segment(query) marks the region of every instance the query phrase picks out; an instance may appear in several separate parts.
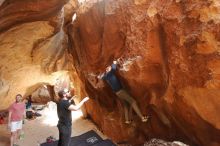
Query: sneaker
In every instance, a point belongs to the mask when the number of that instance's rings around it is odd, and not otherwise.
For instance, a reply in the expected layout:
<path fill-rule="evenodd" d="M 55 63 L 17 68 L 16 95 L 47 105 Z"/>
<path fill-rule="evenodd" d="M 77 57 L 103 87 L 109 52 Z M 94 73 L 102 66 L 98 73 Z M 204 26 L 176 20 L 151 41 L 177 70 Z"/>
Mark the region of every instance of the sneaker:
<path fill-rule="evenodd" d="M 144 116 L 142 118 L 142 122 L 147 122 L 149 117 L 147 116 L 148 117 Z"/>
<path fill-rule="evenodd" d="M 125 124 L 131 124 L 131 121 L 127 120 L 126 119 Z"/>

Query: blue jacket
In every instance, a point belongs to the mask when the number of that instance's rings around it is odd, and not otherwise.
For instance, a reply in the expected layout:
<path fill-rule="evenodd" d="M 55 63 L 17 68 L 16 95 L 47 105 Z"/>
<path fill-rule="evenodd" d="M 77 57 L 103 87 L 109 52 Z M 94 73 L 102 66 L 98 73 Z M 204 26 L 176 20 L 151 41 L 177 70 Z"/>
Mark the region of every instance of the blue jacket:
<path fill-rule="evenodd" d="M 106 72 L 103 77 L 102 78 L 102 79 L 107 81 L 107 82 L 111 87 L 114 92 L 117 92 L 122 89 L 122 86 L 120 82 L 116 76 L 115 73 L 117 66 L 116 64 L 112 64 L 111 67 L 112 67 L 111 72 L 110 70 L 107 74 Z"/>

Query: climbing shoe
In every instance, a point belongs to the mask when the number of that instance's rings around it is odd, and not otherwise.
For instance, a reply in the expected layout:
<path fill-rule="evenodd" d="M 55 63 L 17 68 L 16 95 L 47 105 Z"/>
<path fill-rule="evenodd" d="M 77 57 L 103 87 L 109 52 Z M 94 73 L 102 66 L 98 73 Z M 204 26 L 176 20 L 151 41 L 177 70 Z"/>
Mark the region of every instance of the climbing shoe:
<path fill-rule="evenodd" d="M 147 122 L 149 117 L 147 116 L 148 117 L 144 116 L 142 118 L 142 122 Z"/>
<path fill-rule="evenodd" d="M 131 121 L 127 120 L 126 119 L 125 124 L 131 124 Z"/>

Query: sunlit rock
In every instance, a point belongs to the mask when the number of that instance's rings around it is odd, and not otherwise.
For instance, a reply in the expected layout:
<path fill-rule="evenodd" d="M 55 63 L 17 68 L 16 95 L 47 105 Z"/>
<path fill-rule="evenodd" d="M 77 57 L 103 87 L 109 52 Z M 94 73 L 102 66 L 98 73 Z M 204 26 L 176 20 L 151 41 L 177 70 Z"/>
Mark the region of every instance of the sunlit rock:
<path fill-rule="evenodd" d="M 165 0 L 145 1 L 138 0 L 100 1 L 91 0 L 80 7 L 76 14 L 76 18 L 72 26 L 69 26 L 69 36 L 73 43 L 72 52 L 74 59 L 74 63 L 79 76 L 84 85 L 81 89 L 85 94 L 89 94 L 93 100 L 86 107 L 88 113 L 96 124 L 108 135 L 119 143 L 125 141 L 136 145 L 143 144 L 144 139 L 159 137 L 165 139 L 180 139 L 190 145 L 216 145 L 219 141 L 219 120 L 218 116 L 220 104 L 218 100 L 219 92 L 219 77 L 218 73 L 219 55 L 220 27 L 218 18 L 219 12 L 219 1 L 184 1 L 180 0 L 172 1 Z M 131 126 L 124 125 L 123 108 L 117 98 L 106 83 L 97 79 L 97 75 L 105 71 L 106 66 L 111 64 L 113 60 L 118 60 L 120 57 L 120 61 L 117 74 L 124 86 L 135 99 L 140 107 L 143 114 L 150 115 L 150 119 L 148 123 L 142 123 L 135 114 L 133 117 L 133 122 Z"/>
<path fill-rule="evenodd" d="M 14 96 L 18 93 L 25 95 L 34 94 L 33 98 L 38 102 L 46 102 L 56 96 L 58 91 L 64 88 L 69 88 L 76 94 L 78 99 L 87 96 L 91 98 L 83 110 L 84 114 L 89 116 L 103 132 L 117 143 L 140 145 L 153 138 L 160 138 L 170 141 L 182 141 L 188 145 L 209 146 L 219 146 L 220 122 L 219 116 L 220 76 L 219 66 L 220 26 L 219 15 L 220 9 L 218 0 L 190 0 L 186 1 L 180 0 L 157 0 L 153 1 L 147 0 L 107 0 L 73 1 L 64 6 L 67 1 L 49 0 L 30 1 L 25 3 L 12 0 L 1 4 L 0 9 L 0 70 L 0 97 L 1 101 L 0 109 L 5 109 L 14 100 Z M 126 89 L 135 99 L 143 114 L 150 117 L 148 123 L 142 123 L 138 117 L 133 112 L 131 125 L 125 125 L 123 106 L 107 84 L 97 78 L 114 59 L 119 61 L 117 75 Z"/>

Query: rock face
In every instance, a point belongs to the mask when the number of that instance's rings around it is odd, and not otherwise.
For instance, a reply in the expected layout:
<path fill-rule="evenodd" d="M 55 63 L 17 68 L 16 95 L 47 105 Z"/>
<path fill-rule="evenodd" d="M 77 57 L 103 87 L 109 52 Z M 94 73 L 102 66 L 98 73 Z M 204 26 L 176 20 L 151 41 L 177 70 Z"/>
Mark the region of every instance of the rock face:
<path fill-rule="evenodd" d="M 153 0 L 105 0 L 101 1 L 90 0 L 80 6 L 74 15 L 77 2 L 69 1 L 51 0 L 26 1 L 6 0 L 0 3 L 0 81 L 0 109 L 4 109 L 14 100 L 13 98 L 18 92 L 26 95 L 34 93 L 36 101 L 43 101 L 44 96 L 49 101 L 51 96 L 55 96 L 53 91 L 57 91 L 61 88 L 71 86 L 69 82 L 72 81 L 76 89 L 76 94 L 80 96 L 88 95 L 91 99 L 86 105 L 87 113 L 103 132 L 118 143 L 128 143 L 134 145 L 140 145 L 152 138 L 160 138 L 170 141 L 178 140 L 194 146 L 220 146 L 220 119 L 219 115 L 220 109 L 220 89 L 219 74 L 220 58 L 219 54 L 220 42 L 220 0 L 202 0 L 198 1 L 192 0 Z M 150 116 L 149 122 L 143 124 L 133 112 L 133 121 L 131 125 L 124 124 L 123 108 L 121 103 L 106 83 L 97 79 L 97 75 L 104 72 L 105 68 L 118 58 L 120 58 L 117 74 L 124 87 L 136 100 L 143 114 Z M 49 88 L 47 93 L 43 87 Z M 44 94 L 40 95 L 43 89 Z"/>
<path fill-rule="evenodd" d="M 72 50 L 76 69 L 81 79 L 85 85 L 82 90 L 86 91 L 92 99 L 86 107 L 88 113 L 94 121 L 105 133 L 116 141 L 121 143 L 126 142 L 134 144 L 141 144 L 146 139 L 154 137 L 158 137 L 171 140 L 174 139 L 182 140 L 188 144 L 202 146 L 215 146 L 220 145 L 220 117 L 218 116 L 220 111 L 219 72 L 218 65 L 219 67 L 220 29 L 220 2 L 216 0 L 187 1 L 181 0 L 172 1 L 168 0 L 157 0 L 153 1 L 145 0 L 119 0 L 115 1 L 111 0 L 98 2 L 91 0 L 79 8 L 73 25 L 69 27 L 68 33 L 73 43 Z M 107 84 L 97 79 L 96 76 L 100 73 L 104 71 L 106 66 L 111 64 L 113 60 L 119 58 L 123 61 L 119 64 L 118 75 L 124 86 L 136 100 L 141 109 L 144 114 L 150 115 L 150 119 L 148 123 L 142 123 L 135 114 L 133 117 L 133 124 L 129 126 L 124 124 L 123 113 L 123 108 Z"/>
<path fill-rule="evenodd" d="M 144 142 L 144 146 L 189 146 L 185 144 L 184 144 L 181 142 L 176 141 L 172 142 L 168 142 L 158 139 L 151 139 L 151 140 L 145 143 Z"/>
<path fill-rule="evenodd" d="M 70 1 L 64 8 L 64 4 L 68 1 L 52 0 L 46 1 L 42 0 L 36 1 L 24 1 L 8 0 L 1 3 L 0 10 L 0 59 L 1 57 L 0 66 L 0 98 L 1 100 L 0 109 L 4 109 L 8 107 L 9 104 L 13 102 L 16 94 L 20 93 L 25 96 L 31 94 L 36 91 L 38 87 L 45 85 L 50 85 L 54 86 L 58 80 L 64 81 L 68 73 L 60 70 L 64 69 L 69 70 L 73 69 L 71 59 L 68 54 L 67 46 L 67 36 L 64 32 L 63 26 L 67 23 L 64 19 L 64 16 L 68 17 L 74 12 L 77 3 Z M 35 101 L 41 102 L 38 97 Z M 64 11 L 67 6 L 68 11 Z"/>

